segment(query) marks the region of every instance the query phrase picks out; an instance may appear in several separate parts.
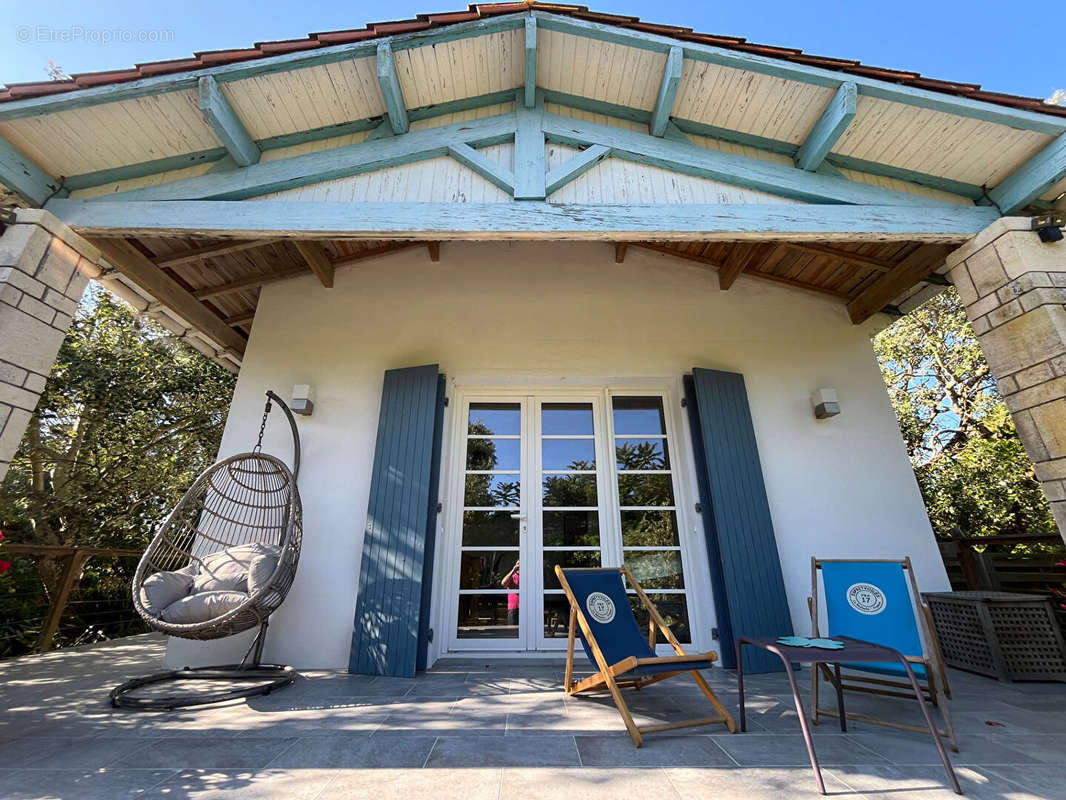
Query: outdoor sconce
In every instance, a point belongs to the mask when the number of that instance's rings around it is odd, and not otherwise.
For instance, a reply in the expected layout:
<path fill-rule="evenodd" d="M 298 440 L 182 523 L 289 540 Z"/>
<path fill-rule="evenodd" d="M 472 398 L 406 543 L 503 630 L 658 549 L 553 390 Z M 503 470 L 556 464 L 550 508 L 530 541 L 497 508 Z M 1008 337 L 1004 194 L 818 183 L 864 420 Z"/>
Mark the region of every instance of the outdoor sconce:
<path fill-rule="evenodd" d="M 302 384 L 293 386 L 290 408 L 293 413 L 305 416 L 311 416 L 314 407 L 313 400 L 313 389 L 310 385 Z"/>
<path fill-rule="evenodd" d="M 1061 241 L 1064 237 L 1062 229 L 1066 224 L 1066 214 L 1058 213 L 1052 213 L 1039 216 L 1033 217 L 1031 221 L 1031 228 L 1036 232 L 1043 243 L 1050 243 Z"/>
<path fill-rule="evenodd" d="M 840 407 L 836 390 L 831 388 L 823 388 L 814 392 L 811 397 L 812 404 L 814 408 L 814 414 L 817 419 L 826 419 L 840 414 Z"/>

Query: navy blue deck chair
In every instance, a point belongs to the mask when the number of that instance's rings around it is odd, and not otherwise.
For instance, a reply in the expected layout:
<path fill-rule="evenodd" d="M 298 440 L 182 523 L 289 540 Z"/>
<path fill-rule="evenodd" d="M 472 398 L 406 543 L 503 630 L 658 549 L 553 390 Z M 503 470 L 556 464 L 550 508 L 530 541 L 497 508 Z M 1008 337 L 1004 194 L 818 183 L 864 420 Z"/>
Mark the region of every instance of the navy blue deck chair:
<path fill-rule="evenodd" d="M 554 570 L 571 606 L 565 677 L 565 689 L 569 695 L 605 689 L 610 692 L 636 747 L 642 746 L 642 734 L 687 727 L 722 723 L 735 734 L 735 722 L 698 670 L 709 667 L 718 658 L 715 652 L 687 655 L 655 607 L 626 567 L 565 569 L 557 565 Z M 636 725 L 620 690 L 624 686 L 639 688 L 686 672 L 691 675 L 716 712 L 716 716 L 641 727 Z M 573 681 L 574 648 L 579 637 L 588 659 L 598 668 L 596 673 L 580 681 Z M 622 577 L 649 613 L 649 632 L 644 636 L 634 614 Z M 660 631 L 677 655 L 660 657 L 655 654 L 655 642 Z"/>
<path fill-rule="evenodd" d="M 819 570 L 824 584 L 824 603 L 829 637 L 845 636 L 896 649 L 907 658 L 928 702 L 940 710 L 945 729 L 937 732 L 947 740 L 954 751 L 958 750 L 947 702 L 951 696 L 930 611 L 919 593 L 909 557 L 899 560 L 820 560 L 812 557 L 812 594 L 809 600 L 813 637 L 819 637 Z M 913 693 L 902 663 L 842 664 L 841 689 L 913 700 Z M 837 716 L 835 711 L 819 708 L 819 685 L 822 677 L 835 685 L 835 676 L 825 663 L 812 670 L 812 721 L 818 722 L 819 715 Z M 847 712 L 848 719 L 927 733 L 925 726 L 911 725 Z"/>

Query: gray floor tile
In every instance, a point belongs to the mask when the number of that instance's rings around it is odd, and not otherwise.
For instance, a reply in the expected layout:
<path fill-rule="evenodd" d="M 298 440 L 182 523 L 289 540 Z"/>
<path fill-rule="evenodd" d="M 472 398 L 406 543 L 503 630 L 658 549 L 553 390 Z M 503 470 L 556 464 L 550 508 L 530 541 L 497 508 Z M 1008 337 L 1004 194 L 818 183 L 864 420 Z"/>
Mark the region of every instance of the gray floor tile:
<path fill-rule="evenodd" d="M 630 736 L 620 735 L 578 736 L 576 740 L 581 764 L 586 767 L 719 766 L 736 766 L 735 762 L 718 746 L 713 738 L 705 735 L 675 736 L 656 734 L 645 737 L 641 748 L 635 747 Z"/>
<path fill-rule="evenodd" d="M 147 746 L 151 740 L 137 739 L 38 737 L 31 736 L 7 741 L 0 745 L 0 762 L 7 768 L 40 768 L 61 767 L 65 769 L 93 769 L 105 767 Z"/>
<path fill-rule="evenodd" d="M 365 800 L 369 798 L 401 798 L 405 800 L 499 800 L 502 774 L 500 768 L 468 769 L 435 768 L 418 770 L 402 769 L 375 769 L 347 770 L 338 772 L 322 795 L 323 800 Z"/>
<path fill-rule="evenodd" d="M 889 761 L 896 764 L 927 765 L 936 765 L 941 763 L 938 753 L 931 736 L 899 731 L 880 731 L 876 733 L 855 733 L 849 737 L 882 755 Z M 976 765 L 1005 764 L 1032 764 L 1038 761 L 1021 750 L 1011 746 L 1012 738 L 999 738 L 970 734 L 959 734 L 958 739 L 959 753 L 948 752 L 949 759 L 956 764 Z"/>
<path fill-rule="evenodd" d="M 230 736 L 187 736 L 156 740 L 116 761 L 115 766 L 184 769 L 260 769 L 264 767 L 296 742 L 296 738 L 250 737 L 244 733 Z"/>
<path fill-rule="evenodd" d="M 544 768 L 504 769 L 500 797 L 527 800 L 559 800 L 563 798 L 579 798 L 583 800 L 618 800 L 622 798 L 638 798 L 642 800 L 679 800 L 679 796 L 662 769 L 650 768 L 574 768 L 566 769 Z"/>
<path fill-rule="evenodd" d="M 139 769 L 114 769 L 94 770 L 64 769 L 25 769 L 0 771 L 0 794 L 6 800 L 40 800 L 44 798 L 63 800 L 118 800 L 122 798 L 142 797 L 144 792 L 174 774 L 173 770 Z"/>
<path fill-rule="evenodd" d="M 780 797 L 789 800 L 820 800 L 822 796 L 818 792 L 810 767 L 768 767 L 733 769 L 717 767 L 702 768 L 667 768 L 665 772 L 672 785 L 683 798 L 712 798 L 716 800 L 775 800 Z M 829 796 L 836 798 L 862 798 L 861 794 L 852 790 L 823 769 L 823 779 Z"/>
<path fill-rule="evenodd" d="M 980 771 L 1005 779 L 1038 797 L 1048 800 L 1057 800 L 1066 794 L 1066 761 L 1054 766 L 1035 766 L 1031 767 L 1007 766 L 996 766 L 982 767 Z M 1011 800 L 1015 800 L 1017 794 L 1011 794 Z"/>
<path fill-rule="evenodd" d="M 185 770 L 164 781 L 142 796 L 146 800 L 246 800 L 312 800 L 324 796 L 324 792 L 337 773 L 330 770 L 302 769 L 296 770 L 204 770 Z"/>
<path fill-rule="evenodd" d="M 923 800 L 958 800 L 959 796 L 953 790 L 944 769 L 939 766 L 898 766 L 834 767 L 823 771 L 823 777 L 828 774 L 872 798 L 911 798 Z M 1050 795 L 1046 798 L 1018 791 L 1014 785 L 983 768 L 979 769 L 962 766 L 954 770 L 965 797 L 969 800 L 1052 800 L 1063 795 Z"/>
<path fill-rule="evenodd" d="M 524 767 L 576 766 L 580 764 L 577 748 L 573 736 L 535 735 L 515 735 L 503 737 L 490 736 L 442 737 L 435 744 L 426 763 L 427 767 L 443 768 L 472 767 L 501 767 L 505 766 Z"/>
<path fill-rule="evenodd" d="M 801 734 L 797 731 L 796 735 L 778 734 L 759 734 L 749 733 L 733 735 L 714 735 L 715 740 L 740 766 L 800 766 L 809 765 L 809 757 Z M 815 741 L 815 749 L 820 763 L 824 765 L 839 764 L 882 764 L 888 762 L 876 752 L 864 747 L 851 736 L 818 736 Z"/>

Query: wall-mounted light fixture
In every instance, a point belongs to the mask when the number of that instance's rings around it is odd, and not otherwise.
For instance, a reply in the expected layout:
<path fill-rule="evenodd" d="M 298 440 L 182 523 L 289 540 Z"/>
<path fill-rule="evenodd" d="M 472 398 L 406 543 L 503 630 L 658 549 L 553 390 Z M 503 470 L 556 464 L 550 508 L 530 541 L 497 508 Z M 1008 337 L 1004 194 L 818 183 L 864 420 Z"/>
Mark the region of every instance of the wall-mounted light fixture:
<path fill-rule="evenodd" d="M 811 397 L 811 401 L 814 408 L 814 414 L 817 419 L 826 419 L 840 414 L 840 408 L 837 391 L 831 388 L 822 388 L 815 391 Z"/>
<path fill-rule="evenodd" d="M 292 392 L 292 400 L 290 406 L 293 413 L 305 416 L 311 416 L 314 407 L 313 400 L 313 389 L 310 385 L 302 384 L 300 385 L 294 385 Z"/>
<path fill-rule="evenodd" d="M 1031 221 L 1031 227 L 1038 235 L 1041 241 L 1045 243 L 1053 243 L 1063 240 L 1064 237 L 1062 229 L 1066 224 L 1066 214 L 1060 213 L 1052 213 L 1033 217 Z"/>

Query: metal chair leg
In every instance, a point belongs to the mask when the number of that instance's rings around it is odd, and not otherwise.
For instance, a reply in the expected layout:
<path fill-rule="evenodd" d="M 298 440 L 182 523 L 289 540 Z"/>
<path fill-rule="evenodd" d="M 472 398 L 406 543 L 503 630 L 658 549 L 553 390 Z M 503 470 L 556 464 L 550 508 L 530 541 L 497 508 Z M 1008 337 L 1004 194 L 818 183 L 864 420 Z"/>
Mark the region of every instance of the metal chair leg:
<path fill-rule="evenodd" d="M 925 701 L 919 684 L 910 665 L 901 654 L 899 659 L 903 664 L 924 718 L 955 793 L 961 795 L 962 791 L 939 734 L 936 726 Z"/>
<path fill-rule="evenodd" d="M 826 792 L 806 715 L 795 678 L 793 674 L 791 665 L 783 653 L 777 648 L 770 645 L 765 648 L 779 657 L 783 662 L 793 696 L 794 701 L 815 779 L 820 794 L 825 796 Z"/>

